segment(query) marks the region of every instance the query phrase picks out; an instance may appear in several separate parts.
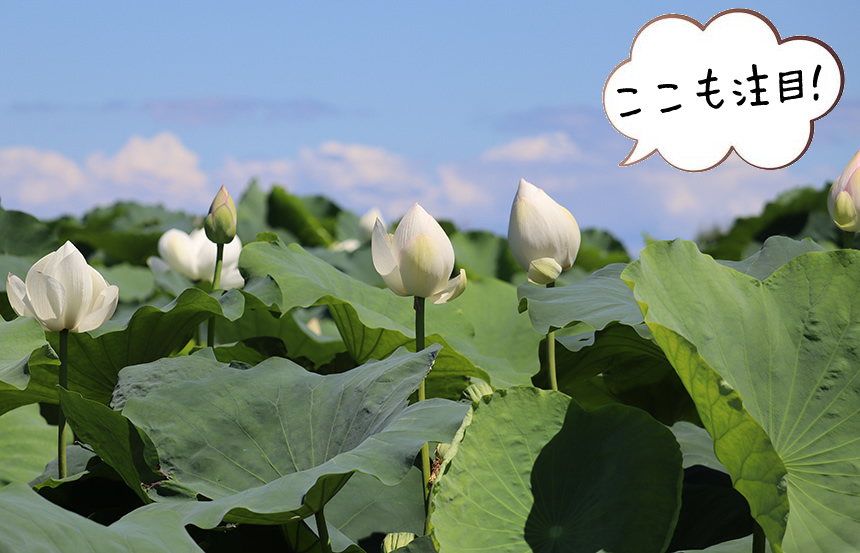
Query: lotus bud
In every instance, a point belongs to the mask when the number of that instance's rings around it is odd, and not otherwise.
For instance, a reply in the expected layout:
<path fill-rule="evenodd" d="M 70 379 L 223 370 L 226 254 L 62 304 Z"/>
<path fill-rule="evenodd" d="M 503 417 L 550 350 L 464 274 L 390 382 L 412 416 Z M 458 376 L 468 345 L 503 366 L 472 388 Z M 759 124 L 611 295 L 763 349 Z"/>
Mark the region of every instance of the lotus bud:
<path fill-rule="evenodd" d="M 558 204 L 541 189 L 521 178 L 512 207 L 509 224 L 508 239 L 510 249 L 517 263 L 528 272 L 530 282 L 538 284 L 548 284 L 554 282 L 563 270 L 569 269 L 575 261 L 581 242 L 580 230 L 575 219 L 567 209 Z"/>
<path fill-rule="evenodd" d="M 828 199 L 828 209 L 834 221 L 840 229 L 849 232 L 860 232 L 860 150 L 851 160 L 840 176 L 831 187 Z"/>
<path fill-rule="evenodd" d="M 225 186 L 222 186 L 216 195 L 210 207 L 209 212 L 204 222 L 204 227 L 206 235 L 212 243 L 221 244 L 226 244 L 231 242 L 236 235 L 237 219 L 237 212 L 236 207 L 232 199 Z"/>
<path fill-rule="evenodd" d="M 444 303 L 457 297 L 464 291 L 467 281 L 465 271 L 461 269 L 460 274 L 449 280 L 454 266 L 454 253 L 452 244 L 438 222 L 416 203 L 404 216 L 393 235 L 387 232 L 380 219 L 376 220 L 372 238 L 372 257 L 375 268 L 392 291 L 401 296 L 415 296 L 427 298 L 433 303 Z"/>
<path fill-rule="evenodd" d="M 61 248 L 43 257 L 30 268 L 24 281 L 9 272 L 7 279 L 7 296 L 12 307 L 20 316 L 35 317 L 46 331 L 68 330 L 74 333 L 88 332 L 102 326 L 113 314 L 117 306 L 119 288 L 115 285 L 109 285 L 98 271 L 87 263 L 84 257 L 71 242 L 67 241 Z"/>

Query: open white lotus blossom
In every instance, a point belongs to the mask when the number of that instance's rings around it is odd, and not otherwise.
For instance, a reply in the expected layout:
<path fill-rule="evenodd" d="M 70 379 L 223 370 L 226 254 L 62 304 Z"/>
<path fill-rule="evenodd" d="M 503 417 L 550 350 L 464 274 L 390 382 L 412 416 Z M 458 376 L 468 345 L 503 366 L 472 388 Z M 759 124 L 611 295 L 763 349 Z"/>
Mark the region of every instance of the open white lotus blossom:
<path fill-rule="evenodd" d="M 119 288 L 115 285 L 109 285 L 98 271 L 87 263 L 86 259 L 72 243 L 67 241 L 62 247 L 38 260 L 29 270 L 26 276 L 26 282 L 11 273 L 7 275 L 7 294 L 12 308 L 20 315 L 37 319 L 46 331 L 57 331 L 68 330 L 75 333 L 87 332 L 100 327 L 113 315 L 117 306 Z"/>
<path fill-rule="evenodd" d="M 581 239 L 580 230 L 574 217 L 568 210 L 557 203 L 542 190 L 521 178 L 511 211 L 508 232 L 509 247 L 517 263 L 528 272 L 529 281 L 538 284 L 548 284 L 555 281 L 563 270 L 569 269 L 573 265 L 579 250 Z"/>
<path fill-rule="evenodd" d="M 461 269 L 460 274 L 449 280 L 455 260 L 452 244 L 438 222 L 416 203 L 404 216 L 393 235 L 387 232 L 382 222 L 377 218 L 371 240 L 373 265 L 388 287 L 398 295 L 424 297 L 437 304 L 447 302 L 459 296 L 465 289 L 467 282 L 465 271 Z"/>
<path fill-rule="evenodd" d="M 158 243 L 159 257 L 150 257 L 147 261 L 150 268 L 157 274 L 171 269 L 192 280 L 200 280 L 213 281 L 217 246 L 207 238 L 204 229 L 197 229 L 188 234 L 178 229 L 170 229 L 161 236 Z M 236 235 L 232 241 L 224 245 L 221 279 L 220 285 L 223 289 L 238 288 L 244 286 L 244 281 L 238 269 L 238 262 L 242 247 L 240 238 Z"/>
<path fill-rule="evenodd" d="M 860 232 L 860 150 L 851 160 L 840 176 L 832 185 L 828 198 L 828 209 L 835 223 L 843 230 L 849 232 Z"/>

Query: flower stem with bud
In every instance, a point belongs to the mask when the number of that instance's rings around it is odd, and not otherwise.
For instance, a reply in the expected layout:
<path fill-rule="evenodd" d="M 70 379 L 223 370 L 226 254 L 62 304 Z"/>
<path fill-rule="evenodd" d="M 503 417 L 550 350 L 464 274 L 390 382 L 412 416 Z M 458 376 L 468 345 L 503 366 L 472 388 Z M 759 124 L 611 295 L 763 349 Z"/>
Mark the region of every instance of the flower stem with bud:
<path fill-rule="evenodd" d="M 213 281 L 213 290 L 217 290 L 220 286 L 221 275 L 223 262 L 224 243 L 217 243 L 216 260 Z M 214 314 L 213 317 L 209 319 L 207 334 L 207 343 L 208 347 L 214 347 L 215 337 L 215 328 L 216 320 Z"/>
<path fill-rule="evenodd" d="M 547 335 L 547 353 L 548 369 L 550 382 L 550 386 L 553 391 L 558 391 L 558 387 L 556 371 L 555 342 L 554 331 L 549 331 Z M 552 288 L 555 286 L 555 282 L 551 282 L 545 285 L 548 288 Z"/>

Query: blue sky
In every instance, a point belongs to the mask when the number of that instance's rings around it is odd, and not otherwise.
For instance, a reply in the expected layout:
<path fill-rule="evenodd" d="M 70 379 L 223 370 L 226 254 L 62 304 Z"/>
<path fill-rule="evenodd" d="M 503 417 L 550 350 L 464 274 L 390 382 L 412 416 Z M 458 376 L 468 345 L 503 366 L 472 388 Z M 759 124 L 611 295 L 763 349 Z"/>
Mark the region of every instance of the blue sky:
<path fill-rule="evenodd" d="M 613 231 L 633 252 L 640 247 L 643 230 L 658 238 L 694 238 L 698 231 L 753 213 L 783 189 L 835 180 L 860 146 L 860 55 L 855 32 L 860 9 L 856 2 L 751 2 L 741 5 L 718 2 L 601 2 L 583 6 L 573 2 L 521 3 L 488 2 L 218 3 L 167 2 L 129 3 L 26 3 L 1 0 L 0 5 L 0 195 L 3 207 L 50 217 L 65 213 L 79 214 L 96 204 L 131 198 L 202 213 L 222 183 L 238 198 L 253 175 L 266 187 L 277 181 L 298 194 L 322 193 L 357 213 L 378 205 L 389 219 L 397 219 L 417 200 L 436 218 L 449 218 L 462 227 L 505 233 L 510 206 L 521 176 L 543 188 L 573 213 L 582 228 L 596 226 Z M 658 154 L 630 167 L 618 167 L 634 143 L 613 129 L 602 107 L 603 86 L 613 68 L 628 57 L 635 34 L 652 18 L 668 13 L 682 13 L 703 22 L 734 6 L 756 10 L 771 20 L 782 36 L 809 35 L 826 43 L 838 54 L 845 73 L 844 93 L 835 109 L 815 124 L 815 136 L 805 156 L 791 166 L 771 172 L 755 168 L 734 157 L 708 172 L 687 173 L 669 166 Z"/>

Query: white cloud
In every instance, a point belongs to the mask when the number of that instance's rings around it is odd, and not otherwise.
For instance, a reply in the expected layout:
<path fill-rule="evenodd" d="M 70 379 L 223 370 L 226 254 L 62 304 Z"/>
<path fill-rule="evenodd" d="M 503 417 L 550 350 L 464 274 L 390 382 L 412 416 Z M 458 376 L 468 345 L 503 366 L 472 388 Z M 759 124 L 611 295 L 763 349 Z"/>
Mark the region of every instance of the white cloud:
<path fill-rule="evenodd" d="M 481 157 L 482 161 L 489 162 L 517 162 L 526 163 L 547 162 L 552 163 L 574 161 L 579 160 L 582 156 L 581 150 L 570 138 L 565 132 L 555 132 L 531 137 L 518 139 L 497 147 L 487 150 Z"/>
<path fill-rule="evenodd" d="M 406 159 L 385 149 L 361 144 L 346 144 L 334 141 L 324 143 L 315 149 L 304 148 L 299 151 L 298 164 L 301 171 L 317 181 L 327 183 L 337 189 L 347 189 L 351 187 L 371 185 L 393 191 L 405 187 L 414 189 L 426 184 L 426 179 L 413 170 Z"/>
<path fill-rule="evenodd" d="M 290 188 L 295 181 L 296 169 L 296 164 L 293 160 L 285 159 L 263 160 L 239 160 L 232 157 L 227 157 L 222 168 L 216 172 L 216 181 L 229 187 L 234 186 L 244 186 L 250 179 L 256 179 L 263 186 L 274 183 Z"/>
<path fill-rule="evenodd" d="M 72 160 L 58 153 L 42 151 L 32 148 L 16 147 L 0 150 L 0 188 L 3 192 L 4 200 L 8 196 L 26 206 L 33 206 L 65 200 L 85 187 L 86 177 L 78 165 Z"/>
<path fill-rule="evenodd" d="M 445 166 L 440 166 L 437 171 L 441 186 L 445 198 L 450 203 L 457 206 L 464 206 L 479 207 L 492 202 L 492 195 L 478 184 L 466 178 L 458 172 L 454 166 L 447 165 Z"/>
<path fill-rule="evenodd" d="M 102 205 L 121 200 L 134 200 L 144 203 L 162 203 L 174 208 L 198 211 L 207 207 L 215 192 L 209 189 L 209 177 L 199 167 L 197 155 L 189 149 L 173 134 L 162 133 L 150 139 L 134 136 L 112 157 L 98 151 L 90 154 L 83 165 L 58 153 L 30 148 L 9 148 L 0 150 L 0 189 L 5 205 L 26 210 L 43 217 L 52 217 L 71 212 L 81 213 L 97 204 Z"/>
<path fill-rule="evenodd" d="M 144 188 L 149 193 L 154 193 L 173 200 L 198 200 L 209 195 L 207 191 L 208 177 L 199 167 L 199 157 L 186 147 L 174 134 L 163 132 L 149 139 L 134 135 L 116 155 L 108 157 L 101 152 L 94 153 L 87 157 L 86 166 L 92 178 L 124 186 L 126 195 L 130 191 L 136 195 L 139 188 Z"/>

